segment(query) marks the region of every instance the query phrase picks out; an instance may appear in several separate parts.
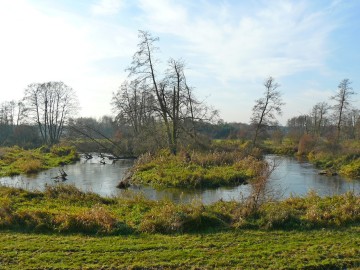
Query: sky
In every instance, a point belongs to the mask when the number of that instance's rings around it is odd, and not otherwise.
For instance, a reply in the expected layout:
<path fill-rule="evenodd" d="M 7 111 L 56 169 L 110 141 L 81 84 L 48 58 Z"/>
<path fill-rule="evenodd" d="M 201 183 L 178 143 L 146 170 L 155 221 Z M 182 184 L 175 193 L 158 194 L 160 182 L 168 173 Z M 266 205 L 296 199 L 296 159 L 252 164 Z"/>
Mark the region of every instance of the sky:
<path fill-rule="evenodd" d="M 278 119 L 283 125 L 290 117 L 308 113 L 317 102 L 331 102 L 330 97 L 336 93 L 339 82 L 346 78 L 351 79 L 354 91 L 360 93 L 360 1 L 354 0 L 191 0 L 0 0 L 0 102 L 21 99 L 28 84 L 52 81 L 62 81 L 75 90 L 80 104 L 78 116 L 99 118 L 104 115 L 115 115 L 110 104 L 112 95 L 127 78 L 126 68 L 130 65 L 132 56 L 137 50 L 138 30 L 145 30 L 159 38 L 159 69 L 165 68 L 168 58 L 183 59 L 186 63 L 187 83 L 194 87 L 195 95 L 201 100 L 219 110 L 220 116 L 224 121 L 249 123 L 255 100 L 263 96 L 265 79 L 272 75 L 279 84 L 284 103 L 283 114 Z M 353 106 L 360 108 L 360 95 L 353 97 Z"/>

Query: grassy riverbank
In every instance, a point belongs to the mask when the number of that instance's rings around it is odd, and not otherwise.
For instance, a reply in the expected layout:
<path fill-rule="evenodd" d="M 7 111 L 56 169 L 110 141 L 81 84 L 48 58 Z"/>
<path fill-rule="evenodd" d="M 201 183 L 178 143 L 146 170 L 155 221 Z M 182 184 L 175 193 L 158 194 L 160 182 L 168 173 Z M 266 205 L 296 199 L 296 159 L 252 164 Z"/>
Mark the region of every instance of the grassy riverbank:
<path fill-rule="evenodd" d="M 228 269 L 232 268 L 243 269 L 335 269 L 360 267 L 360 197 L 350 193 L 331 197 L 322 198 L 313 193 L 301 198 L 291 198 L 278 202 L 267 202 L 251 209 L 247 202 L 220 202 L 210 205 L 203 205 L 198 202 L 178 205 L 166 200 L 160 201 L 150 201 L 142 197 L 130 195 L 126 198 L 103 198 L 95 194 L 81 192 L 73 187 L 60 185 L 56 187 L 47 187 L 44 192 L 31 192 L 14 188 L 0 187 L 0 268 L 9 269 L 112 269 L 116 268 L 125 269 L 204 269 L 215 268 Z"/>
<path fill-rule="evenodd" d="M 152 201 L 138 195 L 133 195 L 123 198 L 103 198 L 93 193 L 83 193 L 72 186 L 60 185 L 59 186 L 47 187 L 44 192 L 32 192 L 14 188 L 0 187 L 0 228 L 17 231 L 36 232 L 78 233 L 112 235 L 117 234 L 154 233 L 205 232 L 216 230 L 252 228 L 257 229 L 293 229 L 302 230 L 324 228 L 332 228 L 353 225 L 360 225 L 360 197 L 351 193 L 329 197 L 320 197 L 315 194 L 311 193 L 304 197 L 291 198 L 281 201 L 265 202 L 254 205 L 252 200 L 244 200 L 244 202 L 228 202 L 220 201 L 211 205 L 204 205 L 199 202 L 194 202 L 190 204 L 176 204 L 168 200 Z"/>
<path fill-rule="evenodd" d="M 353 140 L 348 140 L 339 145 L 335 145 L 331 147 L 324 147 L 312 150 L 307 155 L 309 161 L 313 163 L 318 167 L 326 170 L 338 172 L 340 174 L 346 177 L 353 178 L 360 178 L 360 145 L 359 141 Z"/>
<path fill-rule="evenodd" d="M 304 135 L 298 144 L 296 144 L 292 141 L 288 139 L 284 139 L 282 143 L 275 143 L 269 140 L 263 142 L 261 146 L 264 152 L 281 155 L 288 155 L 299 156 L 303 158 L 306 158 L 318 168 L 323 170 L 330 175 L 336 173 L 349 178 L 360 178 L 360 142 L 357 140 L 347 140 L 340 143 L 334 143 L 322 138 L 315 139 L 309 135 Z"/>
<path fill-rule="evenodd" d="M 16 146 L 12 147 L 0 148 L 0 176 L 10 176 L 22 174 L 29 174 L 38 172 L 42 170 L 48 169 L 52 167 L 56 167 L 60 165 L 67 164 L 71 163 L 79 159 L 78 155 L 73 147 L 65 147 L 59 146 L 45 147 L 45 146 L 36 149 L 26 150 Z"/>

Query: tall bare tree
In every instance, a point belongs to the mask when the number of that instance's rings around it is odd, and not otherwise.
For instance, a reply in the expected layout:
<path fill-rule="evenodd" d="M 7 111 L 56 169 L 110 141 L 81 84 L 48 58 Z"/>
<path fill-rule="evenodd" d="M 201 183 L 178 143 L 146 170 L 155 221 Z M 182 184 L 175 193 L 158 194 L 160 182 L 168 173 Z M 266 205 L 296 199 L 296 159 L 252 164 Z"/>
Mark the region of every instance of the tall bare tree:
<path fill-rule="evenodd" d="M 336 102 L 336 103 L 333 107 L 335 117 L 336 125 L 336 138 L 338 142 L 340 140 L 342 124 L 343 124 L 344 116 L 346 110 L 349 109 L 351 98 L 355 93 L 352 88 L 351 85 L 352 82 L 348 79 L 343 79 L 338 86 L 338 91 L 335 95 L 330 98 Z"/>
<path fill-rule="evenodd" d="M 63 131 L 64 126 L 69 116 L 72 116 L 77 110 L 77 99 L 74 90 L 62 82 L 48 82 L 44 83 L 34 83 L 29 85 L 25 90 L 25 95 L 24 100 L 29 111 L 29 115 L 31 118 L 37 125 L 43 141 L 43 143 L 52 145 L 58 142 Z"/>
<path fill-rule="evenodd" d="M 170 151 L 175 155 L 178 150 L 178 140 L 181 133 L 186 133 L 195 138 L 196 134 L 194 127 L 196 121 L 203 120 L 209 120 L 213 115 L 212 110 L 203 103 L 196 100 L 192 92 L 192 88 L 187 85 L 185 73 L 185 65 L 183 61 L 170 58 L 168 62 L 168 67 L 162 74 L 158 70 L 158 60 L 156 56 L 158 49 L 155 44 L 159 39 L 152 36 L 149 32 L 143 31 L 139 31 L 139 42 L 137 52 L 134 54 L 131 65 L 127 70 L 129 71 L 129 77 L 133 80 L 129 83 L 125 83 L 121 89 L 113 96 L 113 106 L 119 112 L 118 116 L 126 117 L 134 128 L 134 133 L 139 131 L 138 127 L 145 114 L 150 112 L 154 119 L 161 123 L 165 131 L 168 146 Z"/>
<path fill-rule="evenodd" d="M 276 83 L 273 77 L 270 77 L 265 80 L 264 85 L 265 87 L 265 91 L 262 98 L 257 99 L 254 106 L 252 110 L 253 112 L 251 119 L 251 123 L 255 126 L 255 131 L 253 139 L 253 145 L 256 145 L 257 140 L 260 133 L 266 126 L 276 123 L 276 115 L 280 115 L 282 112 L 281 108 L 284 104 L 281 98 L 281 93 L 277 89 L 280 85 Z"/>

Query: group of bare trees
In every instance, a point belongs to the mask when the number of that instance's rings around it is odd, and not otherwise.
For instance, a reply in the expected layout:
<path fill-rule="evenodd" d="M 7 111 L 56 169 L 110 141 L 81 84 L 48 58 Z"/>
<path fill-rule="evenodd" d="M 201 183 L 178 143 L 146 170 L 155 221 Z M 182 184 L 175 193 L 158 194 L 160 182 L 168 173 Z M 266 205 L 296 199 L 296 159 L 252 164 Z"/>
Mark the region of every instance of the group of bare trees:
<path fill-rule="evenodd" d="M 61 136 L 69 116 L 73 114 L 78 109 L 76 95 L 72 88 L 66 85 L 62 82 L 47 82 L 45 83 L 34 83 L 29 85 L 25 90 L 24 98 L 20 101 L 3 102 L 0 106 L 0 124 L 1 128 L 0 137 L 0 144 L 20 144 L 19 139 L 26 142 L 26 136 L 28 142 L 35 144 L 39 143 L 51 145 L 59 142 Z M 34 129 L 35 124 L 38 128 L 37 133 Z M 40 136 L 41 139 L 36 139 Z"/>
<path fill-rule="evenodd" d="M 185 65 L 182 60 L 168 59 L 166 71 L 160 72 L 161 63 L 157 57 L 158 49 L 156 42 L 160 39 L 152 36 L 149 32 L 143 31 L 139 31 L 139 40 L 138 49 L 133 56 L 132 63 L 128 69 L 130 81 L 125 81 L 117 92 L 113 94 L 112 104 L 117 116 L 117 121 L 127 123 L 131 128 L 134 137 L 140 137 L 144 139 L 144 133 L 148 137 L 152 137 L 152 143 L 161 143 L 161 136 L 164 135 L 168 147 L 172 154 L 177 154 L 180 139 L 182 135 L 195 140 L 197 139 L 196 128 L 196 122 L 201 121 L 210 121 L 216 115 L 216 111 L 212 110 L 203 103 L 198 101 L 193 94 L 193 89 L 188 85 L 185 74 Z"/>
<path fill-rule="evenodd" d="M 9 101 L 5 101 L 0 104 L 0 145 L 5 145 L 17 143 L 21 140 L 23 140 L 25 135 L 23 126 L 26 112 L 26 109 L 23 102 Z M 30 137 L 30 132 L 27 136 Z"/>
<path fill-rule="evenodd" d="M 25 101 L 29 112 L 29 116 L 39 129 L 43 143 L 51 145 L 58 142 L 64 129 L 64 126 L 68 117 L 74 113 L 78 107 L 75 93 L 73 89 L 62 82 L 49 82 L 45 83 L 38 83 L 30 84 L 25 91 L 24 101 Z"/>
<path fill-rule="evenodd" d="M 339 83 L 337 92 L 330 99 L 331 103 L 325 102 L 320 102 L 314 105 L 309 114 L 305 114 L 289 119 L 287 124 L 292 135 L 299 137 L 303 134 L 310 134 L 316 137 L 326 136 L 338 142 L 343 138 L 353 139 L 360 138 L 360 111 L 352 106 L 352 99 L 355 93 L 351 85 L 351 81 L 348 79 L 344 79 Z"/>

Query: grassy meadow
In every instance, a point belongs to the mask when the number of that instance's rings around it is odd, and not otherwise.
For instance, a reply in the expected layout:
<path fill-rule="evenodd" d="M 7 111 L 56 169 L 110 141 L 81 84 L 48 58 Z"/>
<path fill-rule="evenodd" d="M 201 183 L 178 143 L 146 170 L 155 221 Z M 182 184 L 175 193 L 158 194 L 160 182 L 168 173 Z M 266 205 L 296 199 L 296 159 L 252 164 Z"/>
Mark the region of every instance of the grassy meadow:
<path fill-rule="evenodd" d="M 0 269 L 7 269 L 359 269 L 360 265 L 360 227 L 349 227 L 342 229 L 316 230 L 306 231 L 287 231 L 279 230 L 273 231 L 251 230 L 228 231 L 209 233 L 180 234 L 174 235 L 152 234 L 105 236 L 72 234 L 68 235 L 27 233 L 0 231 Z"/>

